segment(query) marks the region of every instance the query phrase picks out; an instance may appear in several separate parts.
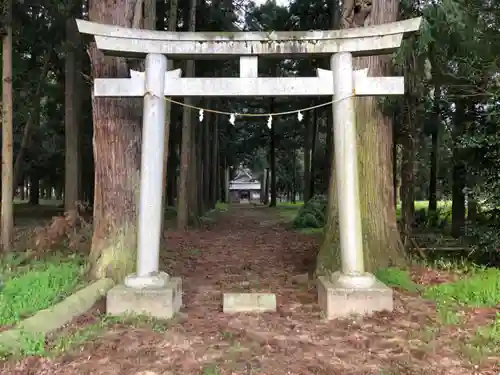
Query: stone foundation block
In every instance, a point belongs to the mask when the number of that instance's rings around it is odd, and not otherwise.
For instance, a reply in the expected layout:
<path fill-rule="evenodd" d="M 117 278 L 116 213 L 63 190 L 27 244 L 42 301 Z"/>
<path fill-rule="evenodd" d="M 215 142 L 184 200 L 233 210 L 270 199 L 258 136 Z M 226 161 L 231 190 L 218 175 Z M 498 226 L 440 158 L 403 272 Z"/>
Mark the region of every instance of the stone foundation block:
<path fill-rule="evenodd" d="M 347 288 L 336 281 L 336 275 L 338 278 L 339 273 L 334 273 L 332 277 L 322 276 L 318 277 L 318 303 L 326 319 L 346 318 L 353 314 L 358 315 L 369 315 L 376 312 L 383 311 L 393 311 L 393 290 L 377 280 L 373 286 L 361 289 Z"/>
<path fill-rule="evenodd" d="M 107 294 L 107 314 L 112 315 L 122 315 L 126 314 L 145 315 L 160 319 L 169 319 L 180 310 L 182 303 L 182 287 L 181 278 L 177 277 L 171 277 L 166 285 L 160 288 L 131 288 L 124 285 L 118 285 L 111 289 Z"/>
<path fill-rule="evenodd" d="M 277 304 L 275 294 L 271 293 L 223 293 L 223 313 L 256 312 L 275 312 Z"/>

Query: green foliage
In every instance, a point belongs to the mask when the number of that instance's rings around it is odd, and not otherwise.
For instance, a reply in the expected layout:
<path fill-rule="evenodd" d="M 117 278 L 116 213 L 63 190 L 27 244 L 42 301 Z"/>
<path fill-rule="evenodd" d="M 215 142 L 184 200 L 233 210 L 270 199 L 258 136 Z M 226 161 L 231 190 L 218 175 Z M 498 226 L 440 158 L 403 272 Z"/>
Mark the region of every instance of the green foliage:
<path fill-rule="evenodd" d="M 377 270 L 375 273 L 375 277 L 379 280 L 386 285 L 390 287 L 397 288 L 411 292 L 417 292 L 421 290 L 419 286 L 412 281 L 408 272 L 394 267 L 390 267 L 383 269 Z"/>
<path fill-rule="evenodd" d="M 38 311 L 49 307 L 71 293 L 78 285 L 81 281 L 81 266 L 76 262 L 67 262 L 61 263 L 57 262 L 39 263 L 12 273 L 4 280 L 4 284 L 0 294 L 0 326 L 9 326 L 15 324 L 24 318 L 34 314 Z"/>
<path fill-rule="evenodd" d="M 497 306 L 500 299 L 500 269 L 494 268 L 488 269 L 480 269 L 474 272 L 469 276 L 452 283 L 444 283 L 428 288 L 424 294 L 425 297 L 435 300 L 439 306 L 454 304 L 465 306 L 480 307 L 492 307 Z"/>
<path fill-rule="evenodd" d="M 307 202 L 301 207 L 294 220 L 293 223 L 294 228 L 300 229 L 311 228 L 322 228 L 326 223 L 326 218 L 327 198 L 322 195 L 316 195 Z"/>

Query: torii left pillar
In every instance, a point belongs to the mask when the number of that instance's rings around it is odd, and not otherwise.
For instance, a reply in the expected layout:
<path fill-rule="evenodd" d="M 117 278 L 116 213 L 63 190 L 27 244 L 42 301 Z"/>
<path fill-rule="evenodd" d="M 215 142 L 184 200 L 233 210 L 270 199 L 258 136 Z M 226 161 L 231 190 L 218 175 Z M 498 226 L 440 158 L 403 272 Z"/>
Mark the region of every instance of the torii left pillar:
<path fill-rule="evenodd" d="M 159 271 L 159 259 L 163 210 L 161 199 L 163 192 L 163 170 L 166 102 L 164 97 L 165 83 L 166 79 L 158 79 L 166 76 L 167 68 L 167 57 L 162 54 L 148 54 L 145 60 L 146 66 L 144 79 L 141 74 L 134 82 L 144 87 L 143 125 L 140 182 L 140 197 L 138 223 L 137 273 L 127 276 L 124 284 L 116 286 L 107 293 L 107 313 L 112 315 L 133 314 L 141 314 L 164 319 L 171 318 L 180 308 L 182 304 L 182 298 L 181 279 L 177 277 L 170 277 L 167 273 Z"/>

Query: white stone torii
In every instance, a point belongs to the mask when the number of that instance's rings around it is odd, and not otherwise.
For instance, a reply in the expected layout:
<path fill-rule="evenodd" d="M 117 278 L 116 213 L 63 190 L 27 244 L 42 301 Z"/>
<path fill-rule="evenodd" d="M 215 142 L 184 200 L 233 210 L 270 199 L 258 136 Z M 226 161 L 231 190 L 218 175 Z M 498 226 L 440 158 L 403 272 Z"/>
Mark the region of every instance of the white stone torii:
<path fill-rule="evenodd" d="M 144 97 L 139 219 L 138 224 L 138 258 L 136 274 L 129 276 L 119 291 L 108 294 L 108 311 L 111 294 L 113 302 L 129 289 L 136 293 L 135 304 L 128 304 L 128 310 L 147 312 L 159 317 L 169 317 L 180 308 L 180 280 L 159 272 L 159 254 L 161 233 L 162 207 L 156 203 L 161 202 L 164 144 L 165 96 L 235 97 L 294 96 L 333 96 L 334 148 L 339 217 L 341 259 L 342 269 L 330 277 L 319 278 L 318 296 L 320 304 L 328 318 L 348 315 L 353 312 L 364 313 L 392 308 L 392 292 L 365 271 L 363 257 L 354 102 L 353 96 L 399 95 L 404 93 L 404 77 L 368 77 L 368 70 L 353 71 L 353 57 L 386 54 L 393 52 L 399 47 L 404 36 L 419 29 L 421 17 L 408 20 L 362 28 L 328 31 L 286 32 L 169 32 L 127 28 L 77 20 L 78 29 L 81 33 L 94 35 L 97 48 L 108 55 L 147 59 L 145 73 L 131 71 L 131 78 L 95 78 L 93 95 L 103 97 Z M 317 77 L 257 77 L 258 56 L 282 58 L 310 55 L 331 56 L 331 70 L 317 69 Z M 239 56 L 240 64 L 240 77 L 214 78 L 183 78 L 179 69 L 167 72 L 167 59 L 226 59 Z M 163 312 L 148 306 L 162 287 L 171 301 L 164 302 Z M 374 304 L 364 302 L 371 291 L 378 296 Z M 110 309 L 117 313 L 124 311 L 123 301 L 117 301 L 118 307 Z M 136 296 L 139 290 L 146 296 L 143 302 Z"/>

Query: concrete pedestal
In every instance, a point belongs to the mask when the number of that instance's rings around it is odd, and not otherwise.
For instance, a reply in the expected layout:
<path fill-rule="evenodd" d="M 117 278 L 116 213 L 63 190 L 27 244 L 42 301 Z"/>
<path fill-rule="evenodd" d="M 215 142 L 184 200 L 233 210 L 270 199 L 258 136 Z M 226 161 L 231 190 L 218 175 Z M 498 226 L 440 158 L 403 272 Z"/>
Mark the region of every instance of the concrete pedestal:
<path fill-rule="evenodd" d="M 160 319 L 169 319 L 180 310 L 182 303 L 182 287 L 181 278 L 176 277 L 172 277 L 161 287 L 134 288 L 123 285 L 116 286 L 109 291 L 107 295 L 107 314 L 112 315 L 134 314 L 139 315 L 146 315 Z"/>
<path fill-rule="evenodd" d="M 380 311 L 393 311 L 393 293 L 392 289 L 375 279 L 375 283 L 372 286 L 364 288 L 350 288 L 343 285 L 338 280 L 341 275 L 340 272 L 336 272 L 330 277 L 322 276 L 318 277 L 318 303 L 323 312 L 326 319 L 346 318 L 353 314 L 368 315 Z"/>
<path fill-rule="evenodd" d="M 276 295 L 272 293 L 223 293 L 223 312 L 226 313 L 255 312 L 259 313 L 266 312 L 276 312 L 277 306 Z"/>

